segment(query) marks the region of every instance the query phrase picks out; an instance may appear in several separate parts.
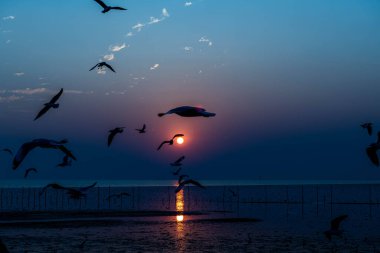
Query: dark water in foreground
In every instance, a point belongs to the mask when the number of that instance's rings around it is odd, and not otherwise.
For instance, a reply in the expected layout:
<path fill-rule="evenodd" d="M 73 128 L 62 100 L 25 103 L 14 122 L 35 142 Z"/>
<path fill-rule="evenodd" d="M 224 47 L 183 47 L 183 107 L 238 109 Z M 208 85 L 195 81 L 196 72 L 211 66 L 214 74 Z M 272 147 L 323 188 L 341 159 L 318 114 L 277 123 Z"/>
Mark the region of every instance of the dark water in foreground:
<path fill-rule="evenodd" d="M 45 194 L 39 195 L 40 188 L 0 188 L 0 237 L 10 252 L 230 252 L 234 251 L 241 252 L 380 252 L 380 184 L 334 184 L 278 185 L 240 185 L 208 186 L 205 190 L 194 187 L 187 187 L 182 193 L 175 195 L 173 186 L 108 186 L 102 185 L 89 190 L 86 198 L 79 200 L 70 199 L 62 190 L 49 189 Z M 331 218 L 347 213 L 348 219 L 342 222 L 341 226 L 344 232 L 341 238 L 335 237 L 330 241 L 325 238 L 323 232 L 329 228 Z M 107 198 L 121 192 L 128 192 L 130 196 Z"/>

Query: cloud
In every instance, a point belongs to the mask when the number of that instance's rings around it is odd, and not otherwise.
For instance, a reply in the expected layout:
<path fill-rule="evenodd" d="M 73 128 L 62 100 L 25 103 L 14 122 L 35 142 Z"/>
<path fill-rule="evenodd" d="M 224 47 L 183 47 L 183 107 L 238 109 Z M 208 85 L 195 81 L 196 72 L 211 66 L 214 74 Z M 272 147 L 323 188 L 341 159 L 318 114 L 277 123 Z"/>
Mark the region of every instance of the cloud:
<path fill-rule="evenodd" d="M 26 73 L 22 72 L 17 72 L 15 73 L 14 74 L 14 75 L 19 77 L 24 75 Z"/>
<path fill-rule="evenodd" d="M 159 22 L 163 20 L 164 20 L 164 18 L 160 19 L 154 17 L 150 17 L 150 21 L 148 22 L 149 26 L 150 24 L 154 24 Z"/>
<path fill-rule="evenodd" d="M 102 75 L 106 74 L 106 71 L 100 68 L 97 69 L 97 74 L 102 74 Z"/>
<path fill-rule="evenodd" d="M 158 64 L 154 64 L 151 68 L 150 66 L 150 70 L 154 70 L 158 68 L 160 65 Z"/>
<path fill-rule="evenodd" d="M 184 6 L 187 7 L 191 6 L 192 4 L 192 2 L 185 2 Z"/>
<path fill-rule="evenodd" d="M 23 97 L 24 96 L 20 96 L 13 95 L 6 97 L 0 96 L 0 102 L 11 102 L 22 99 Z"/>
<path fill-rule="evenodd" d="M 1 19 L 6 20 L 14 20 L 15 18 L 16 17 L 11 15 L 9 16 L 4 17 Z"/>
<path fill-rule="evenodd" d="M 189 46 L 185 46 L 183 49 L 186 51 L 190 51 L 194 49 L 193 48 Z"/>
<path fill-rule="evenodd" d="M 120 45 L 111 45 L 109 48 L 109 50 L 113 52 L 117 52 L 127 47 L 130 47 L 128 46 L 124 43 Z"/>
<path fill-rule="evenodd" d="M 136 24 L 136 25 L 131 28 L 133 29 L 137 29 L 138 32 L 140 32 L 145 25 L 141 23 L 140 23 Z"/>
<path fill-rule="evenodd" d="M 201 37 L 199 40 L 200 43 L 206 43 L 209 45 L 207 46 L 212 46 L 213 44 L 213 42 L 209 39 L 205 37 Z"/>
<path fill-rule="evenodd" d="M 4 43 L 8 44 L 11 43 L 11 40 L 8 40 Z"/>
<path fill-rule="evenodd" d="M 31 95 L 40 93 L 44 93 L 48 90 L 45 88 L 36 88 L 34 89 L 26 88 L 24 89 L 20 89 L 10 90 L 9 92 L 16 94 L 29 95 Z"/>
<path fill-rule="evenodd" d="M 133 33 L 131 32 L 129 32 L 125 35 L 128 37 L 134 36 L 133 35 Z"/>
<path fill-rule="evenodd" d="M 115 58 L 113 53 L 106 55 L 103 56 L 104 60 L 111 61 Z"/>
<path fill-rule="evenodd" d="M 73 90 L 65 90 L 65 93 L 70 94 L 75 94 L 79 95 L 84 94 L 92 94 L 95 92 L 93 91 L 89 91 Z"/>
<path fill-rule="evenodd" d="M 163 8 L 162 11 L 162 15 L 165 17 L 169 17 L 170 16 L 166 8 Z"/>

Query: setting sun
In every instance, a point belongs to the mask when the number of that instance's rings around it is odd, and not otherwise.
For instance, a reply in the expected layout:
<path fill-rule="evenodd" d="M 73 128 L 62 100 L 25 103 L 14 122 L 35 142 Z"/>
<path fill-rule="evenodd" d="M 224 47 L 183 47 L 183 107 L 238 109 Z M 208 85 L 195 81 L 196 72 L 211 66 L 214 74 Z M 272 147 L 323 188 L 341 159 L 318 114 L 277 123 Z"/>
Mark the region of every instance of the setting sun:
<path fill-rule="evenodd" d="M 179 137 L 176 139 L 178 145 L 179 144 L 183 144 L 184 142 L 184 138 L 183 137 Z"/>

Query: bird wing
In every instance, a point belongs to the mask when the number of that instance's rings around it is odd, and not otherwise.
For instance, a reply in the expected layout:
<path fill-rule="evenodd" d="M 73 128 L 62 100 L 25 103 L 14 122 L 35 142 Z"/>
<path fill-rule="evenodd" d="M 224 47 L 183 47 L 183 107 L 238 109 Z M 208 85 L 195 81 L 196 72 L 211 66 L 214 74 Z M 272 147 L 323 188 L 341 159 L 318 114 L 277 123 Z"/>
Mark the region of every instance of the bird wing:
<path fill-rule="evenodd" d="M 50 100 L 50 103 L 55 103 L 59 98 L 62 94 L 63 92 L 63 88 L 61 88 L 59 92 Z"/>
<path fill-rule="evenodd" d="M 202 188 L 206 188 L 198 182 L 194 180 L 190 179 L 185 181 L 187 184 L 192 184 Z"/>
<path fill-rule="evenodd" d="M 38 171 L 34 168 L 30 168 L 26 170 L 24 174 L 24 178 L 26 178 L 31 171 L 37 172 Z"/>
<path fill-rule="evenodd" d="M 116 73 L 115 71 L 109 64 L 105 63 L 104 62 L 104 66 L 105 66 L 111 70 L 112 71 Z"/>
<path fill-rule="evenodd" d="M 6 152 L 7 152 L 13 156 L 13 152 L 8 148 L 4 148 L 3 151 Z"/>
<path fill-rule="evenodd" d="M 142 130 L 144 131 L 146 129 L 146 125 L 144 123 Z"/>
<path fill-rule="evenodd" d="M 177 137 L 183 137 L 185 135 L 183 134 L 175 134 L 173 138 L 172 139 L 176 138 Z"/>
<path fill-rule="evenodd" d="M 74 160 L 77 160 L 75 156 L 73 155 L 71 151 L 67 149 L 64 145 L 62 145 L 58 146 L 59 149 L 66 154 L 66 155 Z"/>
<path fill-rule="evenodd" d="M 110 131 L 109 135 L 108 136 L 108 146 L 110 146 L 113 140 L 113 139 L 117 132 L 115 131 Z"/>
<path fill-rule="evenodd" d="M 17 169 L 18 167 L 27 155 L 31 150 L 38 146 L 38 143 L 37 143 L 33 141 L 31 142 L 27 142 L 22 145 L 17 152 L 13 160 L 13 170 Z"/>
<path fill-rule="evenodd" d="M 166 143 L 170 143 L 170 141 L 163 141 L 159 146 L 157 149 L 158 150 L 160 150 L 162 146 Z"/>
<path fill-rule="evenodd" d="M 111 7 L 111 9 L 122 10 L 127 10 L 127 9 L 120 7 Z"/>
<path fill-rule="evenodd" d="M 348 215 L 344 214 L 345 215 L 341 215 L 335 218 L 331 221 L 331 229 L 334 230 L 338 230 L 339 228 L 340 223 L 348 217 Z"/>
<path fill-rule="evenodd" d="M 50 106 L 46 105 L 39 111 L 39 112 L 35 118 L 33 119 L 36 120 L 47 112 L 50 108 Z"/>
<path fill-rule="evenodd" d="M 185 156 L 181 156 L 177 161 L 174 162 L 177 164 L 184 160 Z"/>
<path fill-rule="evenodd" d="M 96 2 L 101 6 L 104 8 L 107 8 L 107 5 L 105 4 L 103 4 L 105 3 L 100 0 L 95 0 L 95 2 Z"/>
<path fill-rule="evenodd" d="M 177 193 L 183 189 L 185 185 L 184 181 L 183 183 L 182 181 L 177 187 L 175 190 L 175 193 Z"/>
<path fill-rule="evenodd" d="M 379 166 L 379 161 L 378 157 L 376 153 L 376 148 L 372 146 L 369 146 L 366 150 L 366 152 L 369 158 L 374 165 Z"/>
<path fill-rule="evenodd" d="M 67 188 L 60 185 L 56 183 L 51 183 L 49 184 L 42 188 L 42 189 L 39 194 L 40 196 L 48 189 L 46 188 L 52 187 L 54 189 L 67 189 Z"/>
<path fill-rule="evenodd" d="M 89 70 L 90 71 L 96 68 L 99 64 L 97 63 L 96 65 Z"/>
<path fill-rule="evenodd" d="M 88 186 L 79 188 L 80 191 L 85 191 L 91 188 L 96 187 L 94 186 L 98 183 L 96 182 L 94 182 L 94 183 Z"/>

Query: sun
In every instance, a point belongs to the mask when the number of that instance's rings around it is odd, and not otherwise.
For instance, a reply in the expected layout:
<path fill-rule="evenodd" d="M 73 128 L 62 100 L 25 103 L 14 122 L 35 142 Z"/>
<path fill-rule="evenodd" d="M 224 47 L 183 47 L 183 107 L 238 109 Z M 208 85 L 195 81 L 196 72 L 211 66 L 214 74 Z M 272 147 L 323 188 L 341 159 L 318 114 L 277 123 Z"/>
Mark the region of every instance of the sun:
<path fill-rule="evenodd" d="M 184 143 L 184 138 L 182 137 L 178 137 L 176 140 L 178 145 L 179 143 L 180 145 Z"/>

